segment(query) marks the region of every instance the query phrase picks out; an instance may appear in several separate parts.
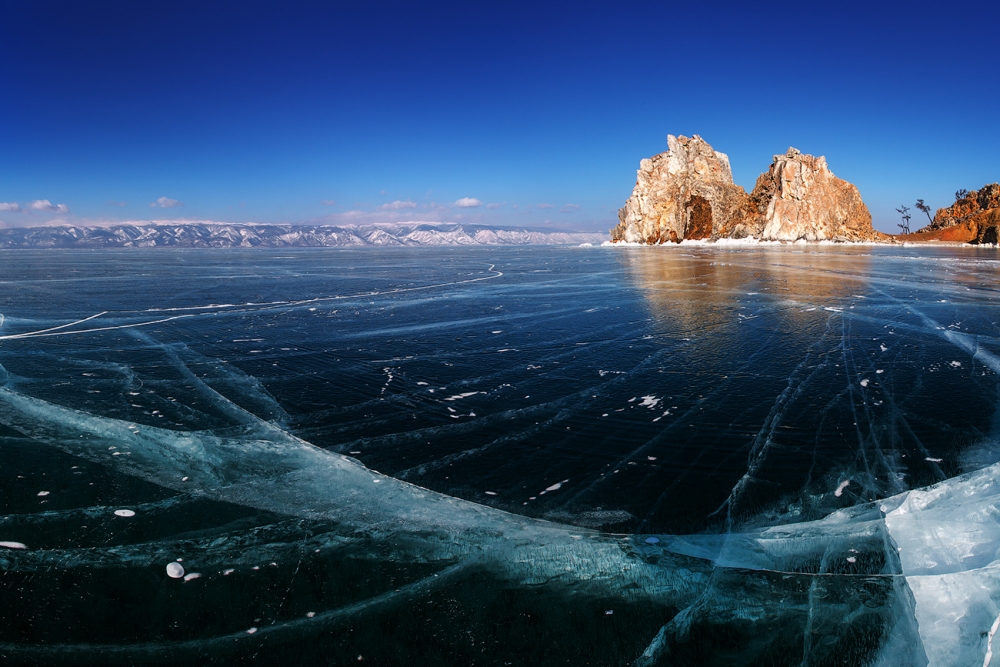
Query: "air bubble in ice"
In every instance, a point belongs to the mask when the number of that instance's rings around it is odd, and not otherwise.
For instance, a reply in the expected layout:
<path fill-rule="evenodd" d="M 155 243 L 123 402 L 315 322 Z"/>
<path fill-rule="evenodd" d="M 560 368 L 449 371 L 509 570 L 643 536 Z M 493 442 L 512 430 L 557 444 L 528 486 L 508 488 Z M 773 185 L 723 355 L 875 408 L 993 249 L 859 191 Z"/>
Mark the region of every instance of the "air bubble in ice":
<path fill-rule="evenodd" d="M 27 549 L 27 547 L 24 543 L 13 541 L 0 541 L 0 547 L 4 548 L 13 549 Z"/>
<path fill-rule="evenodd" d="M 645 542 L 649 544 L 657 544 L 659 543 L 659 539 L 655 537 L 650 537 L 646 538 Z"/>
<path fill-rule="evenodd" d="M 166 569 L 167 575 L 171 578 L 178 579 L 183 577 L 185 573 L 183 566 L 177 562 L 172 562 L 166 565 Z"/>
<path fill-rule="evenodd" d="M 131 517 L 135 516 L 135 511 L 128 509 L 119 509 L 114 511 L 114 515 L 121 517 Z"/>

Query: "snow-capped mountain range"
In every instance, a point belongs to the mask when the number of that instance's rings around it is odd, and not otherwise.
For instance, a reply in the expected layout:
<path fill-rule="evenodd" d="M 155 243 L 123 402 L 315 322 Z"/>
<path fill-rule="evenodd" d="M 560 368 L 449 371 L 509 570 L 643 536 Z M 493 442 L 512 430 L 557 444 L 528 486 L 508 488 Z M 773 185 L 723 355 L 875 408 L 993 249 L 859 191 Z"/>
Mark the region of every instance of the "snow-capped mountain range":
<path fill-rule="evenodd" d="M 298 225 L 284 224 L 236 224 L 209 222 L 190 223 L 128 224 L 106 227 L 61 226 L 0 229 L 0 248 L 64 248 L 75 247 L 94 248 L 117 247 L 219 247 L 337 247 L 360 246 L 413 246 L 598 244 L 608 239 L 605 234 L 590 232 L 576 232 L 531 228 L 511 228 L 452 223 L 403 223 L 354 226 Z"/>

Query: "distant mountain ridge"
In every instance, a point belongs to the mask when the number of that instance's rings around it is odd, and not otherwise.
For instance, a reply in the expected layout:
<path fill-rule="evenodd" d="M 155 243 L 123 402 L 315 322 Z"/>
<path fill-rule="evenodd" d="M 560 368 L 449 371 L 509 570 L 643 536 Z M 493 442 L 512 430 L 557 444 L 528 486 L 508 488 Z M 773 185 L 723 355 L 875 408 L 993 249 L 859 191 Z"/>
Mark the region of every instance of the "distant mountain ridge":
<path fill-rule="evenodd" d="M 526 228 L 512 228 L 454 223 L 406 223 L 346 226 L 274 224 L 234 224 L 207 222 L 139 225 L 127 224 L 108 227 L 60 226 L 0 229 L 0 248 L 72 248 L 155 247 L 206 248 L 257 247 L 266 248 L 309 247 L 410 246 L 522 245 L 598 244 L 606 240 L 605 234 L 590 232 L 573 232 Z"/>

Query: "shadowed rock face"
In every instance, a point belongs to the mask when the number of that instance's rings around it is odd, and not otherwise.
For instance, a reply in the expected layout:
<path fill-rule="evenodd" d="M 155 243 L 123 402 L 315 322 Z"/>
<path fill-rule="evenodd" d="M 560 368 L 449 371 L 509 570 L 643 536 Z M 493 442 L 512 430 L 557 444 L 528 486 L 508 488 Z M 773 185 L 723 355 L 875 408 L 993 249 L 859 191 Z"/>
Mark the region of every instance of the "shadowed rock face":
<path fill-rule="evenodd" d="M 752 237 L 764 240 L 810 240 L 870 241 L 882 237 L 871 225 L 871 216 L 855 186 L 833 175 L 824 158 L 805 155 L 792 147 L 785 155 L 775 156 L 770 169 L 759 177 L 753 191 L 749 195 L 739 186 L 734 184 L 727 155 L 713 149 L 696 134 L 693 138 L 668 136 L 669 151 L 642 161 L 633 193 L 619 213 L 619 225 L 611 232 L 612 240 L 652 244 L 687 239 L 707 239 Z"/>

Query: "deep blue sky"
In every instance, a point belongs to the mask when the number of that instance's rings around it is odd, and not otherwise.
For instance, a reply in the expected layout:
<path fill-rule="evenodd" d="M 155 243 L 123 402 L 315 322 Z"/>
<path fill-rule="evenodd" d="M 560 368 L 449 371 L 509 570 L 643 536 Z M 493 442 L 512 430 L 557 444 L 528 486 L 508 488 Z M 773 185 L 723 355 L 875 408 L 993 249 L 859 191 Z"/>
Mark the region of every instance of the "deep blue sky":
<path fill-rule="evenodd" d="M 699 134 L 730 157 L 736 181 L 749 190 L 773 157 L 790 147 L 826 156 L 833 172 L 858 186 L 880 229 L 895 231 L 895 206 L 922 198 L 935 207 L 951 204 L 954 191 L 1000 180 L 997 6 L 950 3 L 922 8 L 911 3 L 561 3 L 401 2 L 307 3 L 0 0 L 0 201 L 23 209 L 0 211 L 6 225 L 183 218 L 258 222 L 449 220 L 607 230 L 632 188 L 639 159 L 666 150 L 665 134 Z M 477 199 L 480 206 L 457 207 L 461 198 Z"/>

